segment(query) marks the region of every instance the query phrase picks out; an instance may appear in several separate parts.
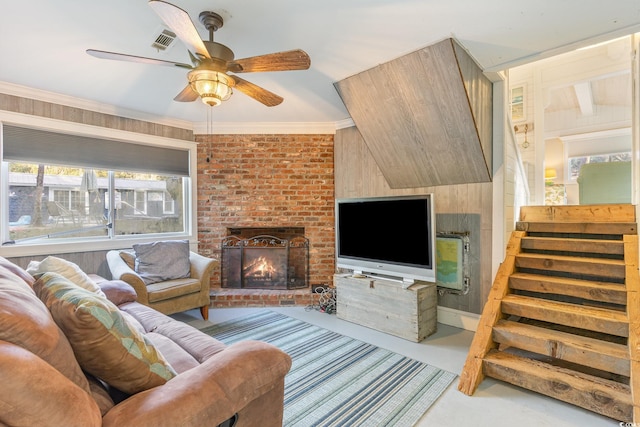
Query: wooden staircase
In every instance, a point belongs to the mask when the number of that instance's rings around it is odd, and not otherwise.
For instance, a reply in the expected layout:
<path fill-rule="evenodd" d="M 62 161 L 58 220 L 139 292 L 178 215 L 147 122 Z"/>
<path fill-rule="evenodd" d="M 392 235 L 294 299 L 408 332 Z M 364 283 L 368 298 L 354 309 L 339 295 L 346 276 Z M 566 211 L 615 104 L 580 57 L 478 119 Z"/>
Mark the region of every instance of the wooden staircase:
<path fill-rule="evenodd" d="M 500 266 L 479 322 L 459 383 L 459 390 L 471 396 L 486 375 L 587 409 L 619 421 L 640 422 L 640 280 L 638 272 L 638 241 L 635 207 L 631 205 L 591 205 L 587 206 L 551 206 L 522 208 L 519 222 L 508 243 L 505 260 Z"/>

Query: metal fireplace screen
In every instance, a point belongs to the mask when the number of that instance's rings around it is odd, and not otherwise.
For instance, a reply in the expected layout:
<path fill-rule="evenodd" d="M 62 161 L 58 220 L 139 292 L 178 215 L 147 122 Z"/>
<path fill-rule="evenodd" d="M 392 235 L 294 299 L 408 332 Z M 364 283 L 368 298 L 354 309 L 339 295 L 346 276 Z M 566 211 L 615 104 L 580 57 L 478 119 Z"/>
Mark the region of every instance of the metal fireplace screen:
<path fill-rule="evenodd" d="M 242 239 L 235 236 L 226 237 L 222 243 L 222 288 L 291 289 L 303 288 L 308 286 L 308 239 L 301 237 L 295 237 L 289 240 L 266 235 L 261 235 L 246 239 Z"/>

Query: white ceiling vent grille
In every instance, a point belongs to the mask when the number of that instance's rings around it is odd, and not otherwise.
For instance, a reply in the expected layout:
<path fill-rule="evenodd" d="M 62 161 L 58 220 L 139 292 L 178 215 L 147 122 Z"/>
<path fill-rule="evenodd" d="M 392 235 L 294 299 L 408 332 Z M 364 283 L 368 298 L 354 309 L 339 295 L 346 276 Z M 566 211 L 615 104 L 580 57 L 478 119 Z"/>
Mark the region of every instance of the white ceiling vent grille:
<path fill-rule="evenodd" d="M 152 42 L 152 47 L 160 51 L 164 51 L 169 48 L 176 38 L 176 34 L 171 31 L 167 29 L 163 29 L 156 37 L 153 43 Z"/>

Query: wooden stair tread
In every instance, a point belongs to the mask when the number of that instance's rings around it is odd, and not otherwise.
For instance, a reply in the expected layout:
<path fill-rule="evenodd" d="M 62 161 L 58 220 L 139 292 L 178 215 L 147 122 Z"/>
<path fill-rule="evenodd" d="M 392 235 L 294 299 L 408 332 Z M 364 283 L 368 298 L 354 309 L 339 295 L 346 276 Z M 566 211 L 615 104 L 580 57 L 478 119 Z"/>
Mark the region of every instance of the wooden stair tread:
<path fill-rule="evenodd" d="M 516 230 L 522 231 L 526 231 L 530 233 L 558 233 L 579 234 L 612 235 L 637 234 L 637 223 L 633 222 L 621 222 L 617 223 L 603 222 L 538 222 L 518 221 L 516 224 Z"/>
<path fill-rule="evenodd" d="M 523 249 L 574 252 L 593 253 L 615 255 L 622 255 L 624 252 L 624 245 L 622 240 L 588 239 L 582 239 L 559 237 L 535 237 L 527 236 L 522 238 L 521 246 Z"/>
<path fill-rule="evenodd" d="M 624 260 L 584 257 L 577 257 L 561 255 L 538 254 L 532 253 L 521 253 L 516 256 L 516 267 L 543 270 L 563 272 L 597 277 L 608 278 L 615 280 L 620 280 L 624 279 L 626 273 Z"/>
<path fill-rule="evenodd" d="M 585 329 L 623 337 L 629 337 L 629 323 L 626 313 L 619 311 L 595 307 L 585 306 L 524 296 L 510 294 L 503 298 L 501 306 L 502 312 L 507 314 L 569 326 L 577 328 Z"/>
<path fill-rule="evenodd" d="M 566 205 L 544 206 L 521 206 L 519 219 L 523 221 L 538 221 L 543 222 L 547 221 L 564 222 L 604 222 L 608 223 L 627 222 L 635 222 L 635 206 L 631 204 L 600 204 L 596 205 Z"/>
<path fill-rule="evenodd" d="M 509 276 L 509 286 L 513 289 L 524 290 L 533 292 L 554 294 L 570 296 L 596 301 L 623 305 L 627 303 L 627 294 L 625 286 L 621 284 L 613 284 L 609 282 L 583 280 L 573 278 L 552 276 L 519 272 L 516 272 Z"/>
<path fill-rule="evenodd" d="M 629 353 L 626 345 L 619 344 L 611 342 L 532 325 L 524 324 L 506 320 L 499 320 L 493 328 L 493 339 L 498 343 L 558 359 L 629 377 L 630 373 Z"/>
<path fill-rule="evenodd" d="M 588 257 L 579 257 L 564 255 L 551 255 L 547 254 L 525 253 L 521 253 L 517 256 L 521 258 L 540 259 L 546 259 L 562 261 L 568 261 L 587 264 L 590 263 L 598 263 L 605 264 L 613 266 L 625 265 L 624 260 L 602 258 Z"/>
<path fill-rule="evenodd" d="M 491 351 L 483 359 L 483 371 L 485 375 L 561 400 L 620 421 L 630 422 L 633 418 L 633 407 L 630 387 L 627 385 L 534 360 L 521 357 L 502 352 Z"/>

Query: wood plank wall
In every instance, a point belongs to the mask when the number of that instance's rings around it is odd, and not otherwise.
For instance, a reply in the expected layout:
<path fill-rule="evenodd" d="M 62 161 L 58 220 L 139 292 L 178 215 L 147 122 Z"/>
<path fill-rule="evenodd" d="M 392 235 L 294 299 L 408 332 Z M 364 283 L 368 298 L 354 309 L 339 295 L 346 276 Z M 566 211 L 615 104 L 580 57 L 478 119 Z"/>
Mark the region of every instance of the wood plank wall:
<path fill-rule="evenodd" d="M 0 93 L 0 110 L 82 124 L 109 128 L 137 133 L 190 141 L 194 140 L 193 131 L 146 121 L 132 119 L 53 103 Z M 109 279 L 110 275 L 105 259 L 106 251 L 95 251 L 93 252 L 69 253 L 50 253 L 75 263 L 81 267 L 85 272 L 98 274 Z M 21 267 L 26 267 L 30 260 L 42 260 L 46 256 L 29 256 L 27 257 L 6 257 Z"/>
<path fill-rule="evenodd" d="M 453 39 L 448 39 L 337 82 L 335 86 L 391 188 L 396 189 L 442 185 L 490 182 L 492 175 L 492 84 L 473 60 Z"/>
<path fill-rule="evenodd" d="M 472 250 L 470 254 L 471 270 L 471 281 L 470 290 L 467 295 L 446 295 L 438 297 L 438 305 L 472 313 L 480 313 L 492 284 L 491 268 L 492 262 L 492 204 L 493 200 L 492 183 L 483 183 L 461 184 L 405 189 L 391 189 L 368 149 L 356 126 L 338 130 L 335 136 L 334 160 L 335 174 L 335 197 L 342 198 L 405 195 L 434 193 L 436 215 L 446 220 L 446 226 L 453 229 L 442 229 L 436 224 L 437 232 L 472 232 L 470 236 Z M 471 225 L 479 221 L 479 231 L 472 230 L 478 227 Z"/>
<path fill-rule="evenodd" d="M 0 110 L 42 117 L 64 121 L 115 129 L 137 133 L 190 141 L 194 140 L 193 131 L 176 127 L 97 112 L 38 100 L 0 93 Z"/>

